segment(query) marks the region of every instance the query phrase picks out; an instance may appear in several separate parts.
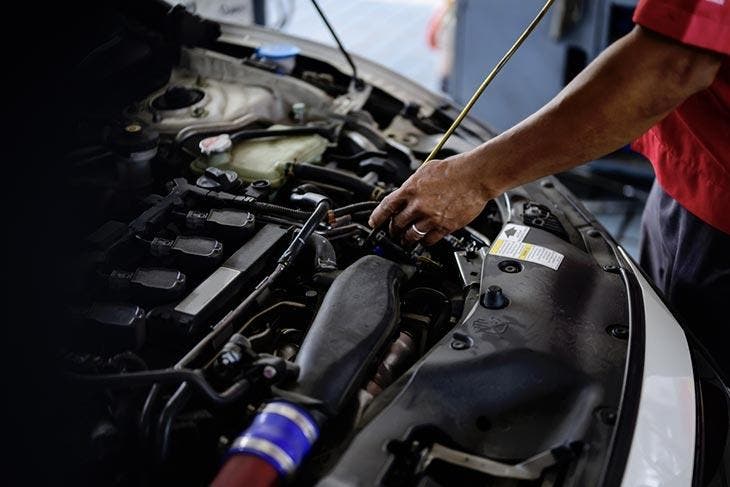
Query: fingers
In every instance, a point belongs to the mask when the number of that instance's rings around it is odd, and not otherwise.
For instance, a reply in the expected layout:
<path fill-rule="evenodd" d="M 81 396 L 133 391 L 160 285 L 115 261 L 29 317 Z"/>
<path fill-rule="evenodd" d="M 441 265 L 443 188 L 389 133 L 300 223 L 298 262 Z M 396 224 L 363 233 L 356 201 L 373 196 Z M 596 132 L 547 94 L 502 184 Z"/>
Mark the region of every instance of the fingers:
<path fill-rule="evenodd" d="M 401 195 L 400 191 L 397 191 L 385 197 L 371 215 L 368 221 L 369 226 L 373 228 L 380 226 L 389 218 L 400 211 L 405 206 L 407 202 Z"/>
<path fill-rule="evenodd" d="M 391 235 L 396 237 L 402 235 L 403 242 L 407 244 L 422 243 L 426 245 L 433 245 L 443 238 L 449 232 L 435 223 L 432 218 L 425 218 L 417 205 L 408 202 L 399 192 L 395 192 L 384 199 L 372 214 L 369 220 L 369 225 L 374 228 L 385 222 L 388 218 L 392 217 L 389 229 Z"/>
<path fill-rule="evenodd" d="M 392 217 L 389 227 L 389 233 L 394 237 L 402 236 L 403 243 L 410 244 L 420 242 L 426 245 L 432 245 L 440 240 L 449 232 L 435 223 L 434 219 L 426 217 L 420 209 L 421 206 L 412 201 L 408 201 L 401 191 L 396 191 L 384 199 L 371 215 L 368 223 L 373 228 L 377 227 Z"/>
<path fill-rule="evenodd" d="M 421 215 L 417 206 L 413 204 L 410 204 L 400 212 L 394 215 L 391 221 L 390 231 L 391 235 L 396 236 L 403 234 L 413 222 L 418 220 Z"/>
<path fill-rule="evenodd" d="M 415 243 L 420 241 L 427 237 L 431 231 L 432 227 L 430 223 L 426 220 L 419 220 L 415 223 L 413 223 L 407 228 L 403 237 L 403 241 L 407 243 Z"/>
<path fill-rule="evenodd" d="M 433 223 L 426 219 L 422 219 L 410 225 L 407 229 L 403 238 L 403 241 L 407 243 L 420 243 L 427 246 L 434 245 L 450 232 L 443 228 L 434 225 Z"/>
<path fill-rule="evenodd" d="M 430 231 L 421 243 L 424 245 L 429 246 L 436 244 L 438 242 L 450 232 L 438 231 Z"/>

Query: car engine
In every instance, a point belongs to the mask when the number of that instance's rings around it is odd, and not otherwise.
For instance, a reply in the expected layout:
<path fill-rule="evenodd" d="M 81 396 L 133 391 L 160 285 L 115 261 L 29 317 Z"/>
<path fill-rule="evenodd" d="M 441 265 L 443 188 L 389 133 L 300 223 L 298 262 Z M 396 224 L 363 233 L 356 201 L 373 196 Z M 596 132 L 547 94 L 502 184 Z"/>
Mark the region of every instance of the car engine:
<path fill-rule="evenodd" d="M 593 485 L 611 465 L 627 353 L 631 289 L 617 265 L 621 258 L 601 228 L 553 177 L 524 186 L 490 202 L 476 221 L 433 246 L 407 246 L 384 231 L 371 231 L 366 220 L 379 201 L 415 171 L 458 112 L 451 106 L 424 106 L 374 82 L 359 83 L 323 60 L 302 54 L 291 72 L 258 57 L 253 47 L 221 41 L 201 47 L 185 46 L 168 66 L 148 51 L 121 65 L 114 46 L 99 50 L 86 64 L 115 65 L 114 74 L 93 83 L 128 81 L 123 96 L 111 93 L 84 106 L 74 145 L 67 155 L 71 191 L 83 213 L 84 238 L 72 263 L 76 277 L 69 283 L 69 340 L 58 345 L 64 380 L 77 400 L 79 423 L 66 426 L 77 441 L 74 454 L 91 485 L 202 485 L 225 473 L 230 452 L 249 452 L 276 465 L 279 473 L 296 485 L 454 485 Z M 530 243 L 560 256 L 553 262 L 504 257 L 491 244 L 510 240 L 509 228 L 531 235 Z M 470 121 L 456 133 L 439 157 L 467 150 L 492 136 L 483 125 Z M 298 443 L 278 430 L 283 417 L 303 435 Z M 283 459 L 261 444 L 286 450 Z M 148 38 L 134 30 L 129 44 Z"/>

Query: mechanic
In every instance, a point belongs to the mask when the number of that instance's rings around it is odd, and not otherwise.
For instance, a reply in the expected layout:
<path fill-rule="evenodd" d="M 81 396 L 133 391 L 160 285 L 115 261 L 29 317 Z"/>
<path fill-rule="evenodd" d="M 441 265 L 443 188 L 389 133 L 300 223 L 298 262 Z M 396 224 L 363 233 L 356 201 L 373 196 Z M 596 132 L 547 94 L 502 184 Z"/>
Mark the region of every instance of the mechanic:
<path fill-rule="evenodd" d="M 469 152 L 424 165 L 397 190 L 385 198 L 369 219 L 370 226 L 376 226 L 391 218 L 389 231 L 407 241 L 434 244 L 447 234 L 468 224 L 483 210 L 487 201 L 514 187 L 553 173 L 564 171 L 618 149 L 634 140 L 633 148 L 651 160 L 657 177 L 643 214 L 640 263 L 689 330 L 706 346 L 727 374 L 728 368 L 722 331 L 730 324 L 729 312 L 725 307 L 730 301 L 730 0 L 640 0 L 634 12 L 635 27 L 629 34 L 612 44 L 550 102 L 514 127 Z"/>

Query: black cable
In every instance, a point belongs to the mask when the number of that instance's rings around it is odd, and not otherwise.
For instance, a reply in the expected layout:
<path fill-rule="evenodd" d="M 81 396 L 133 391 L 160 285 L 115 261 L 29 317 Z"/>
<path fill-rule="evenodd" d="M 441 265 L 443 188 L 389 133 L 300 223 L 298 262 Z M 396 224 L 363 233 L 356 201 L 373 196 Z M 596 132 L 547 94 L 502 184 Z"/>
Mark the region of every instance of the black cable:
<path fill-rule="evenodd" d="M 360 224 L 356 223 L 350 223 L 338 227 L 326 230 L 320 231 L 321 234 L 331 240 L 334 237 L 339 237 L 345 235 L 349 235 L 359 233 L 368 233 L 369 229 Z"/>
<path fill-rule="evenodd" d="M 357 195 L 372 200 L 378 200 L 384 193 L 383 189 L 366 182 L 357 176 L 344 171 L 305 163 L 298 163 L 291 166 L 291 171 L 293 175 L 299 178 L 325 182 L 337 185 L 350 190 Z"/>
<path fill-rule="evenodd" d="M 309 217 L 310 213 L 306 211 L 294 209 L 269 203 L 261 202 L 256 202 L 251 205 L 253 210 L 257 211 L 264 214 L 269 214 L 273 216 L 277 216 L 293 218 L 298 220 L 302 220 Z"/>
<path fill-rule="evenodd" d="M 201 197 L 213 200 L 220 203 L 252 211 L 258 214 L 282 217 L 286 219 L 296 220 L 299 224 L 311 216 L 311 212 L 266 202 L 253 201 L 248 197 L 233 194 L 225 192 L 206 189 L 195 186 L 191 186 L 189 190 Z M 345 215 L 347 210 L 339 211 L 339 215 Z M 338 208 L 333 211 L 337 212 Z M 341 208 L 348 208 L 346 206 Z"/>
<path fill-rule="evenodd" d="M 252 200 L 248 197 L 225 192 L 206 189 L 190 185 L 189 190 L 201 197 L 210 199 L 220 203 L 238 207 L 245 209 L 252 210 L 255 212 L 299 220 L 305 220 L 312 214 L 307 211 L 298 210 L 270 203 Z"/>
<path fill-rule="evenodd" d="M 373 201 L 368 201 L 364 202 L 360 202 L 348 205 L 334 209 L 333 213 L 335 217 L 340 217 L 362 211 L 372 211 L 378 206 L 379 202 Z"/>
<path fill-rule="evenodd" d="M 156 442 L 158 446 L 158 460 L 161 462 L 166 459 L 169 448 L 172 425 L 176 416 L 184 407 L 192 396 L 191 392 L 187 386 L 188 383 L 183 383 L 167 402 L 160 415 L 158 422 Z"/>
<path fill-rule="evenodd" d="M 357 162 L 370 158 L 378 157 L 379 158 L 387 158 L 389 153 L 382 151 L 376 151 L 364 150 L 355 154 L 347 156 L 343 155 L 334 154 L 330 154 L 326 157 L 333 161 L 342 163 Z"/>
<path fill-rule="evenodd" d="M 278 261 L 279 264 L 286 267 L 290 265 L 306 244 L 306 242 L 319 224 L 326 216 L 331 206 L 330 200 L 325 198 L 320 201 L 315 208 L 311 216 L 298 231 L 288 247 L 282 254 Z"/>
<path fill-rule="evenodd" d="M 217 202 L 253 211 L 258 213 L 286 218 L 299 221 L 305 220 L 312 216 L 310 212 L 291 208 L 267 202 L 253 201 L 247 197 L 225 192 L 206 189 L 190 185 L 189 190 L 201 197 L 213 200 Z M 369 198 L 374 194 L 380 194 L 380 188 L 365 182 L 356 176 L 338 170 L 307 164 L 293 164 L 292 171 L 295 175 L 299 174 L 303 177 L 320 178 L 329 182 L 338 183 L 344 187 Z M 377 206 L 377 202 L 367 201 L 347 205 L 333 210 L 334 216 L 339 217 L 359 211 L 373 210 Z"/>
<path fill-rule="evenodd" d="M 339 49 L 346 59 L 352 70 L 352 81 L 354 82 L 355 88 L 359 91 L 364 88 L 364 82 L 358 77 L 356 65 L 342 43 L 316 0 L 310 0 L 335 41 Z"/>
<path fill-rule="evenodd" d="M 163 369 L 115 374 L 96 374 L 92 375 L 70 374 L 71 379 L 91 385 L 109 389 L 147 386 L 153 384 L 178 383 L 182 382 L 190 384 L 199 392 L 216 405 L 226 405 L 238 399 L 248 389 L 248 381 L 241 381 L 237 382 L 220 394 L 207 381 L 199 370 L 179 369 Z"/>
<path fill-rule="evenodd" d="M 155 405 L 160 394 L 161 385 L 155 383 L 150 389 L 146 397 L 139 419 L 139 430 L 142 438 L 147 438 L 149 434 L 149 426 Z"/>
<path fill-rule="evenodd" d="M 362 211 L 354 212 L 348 216 L 350 216 L 352 220 L 363 220 L 367 221 L 371 215 L 372 214 L 372 210 L 364 210 L 366 211 Z"/>

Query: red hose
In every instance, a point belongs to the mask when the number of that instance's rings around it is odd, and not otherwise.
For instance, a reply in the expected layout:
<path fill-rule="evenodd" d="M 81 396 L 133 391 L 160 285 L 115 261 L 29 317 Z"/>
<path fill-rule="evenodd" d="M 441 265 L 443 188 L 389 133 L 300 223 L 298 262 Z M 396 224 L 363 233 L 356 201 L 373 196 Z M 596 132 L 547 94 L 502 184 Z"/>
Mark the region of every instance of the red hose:
<path fill-rule="evenodd" d="M 211 484 L 212 487 L 274 487 L 279 485 L 279 474 L 269 463 L 258 457 L 251 455 L 235 455 L 228 459 Z"/>

